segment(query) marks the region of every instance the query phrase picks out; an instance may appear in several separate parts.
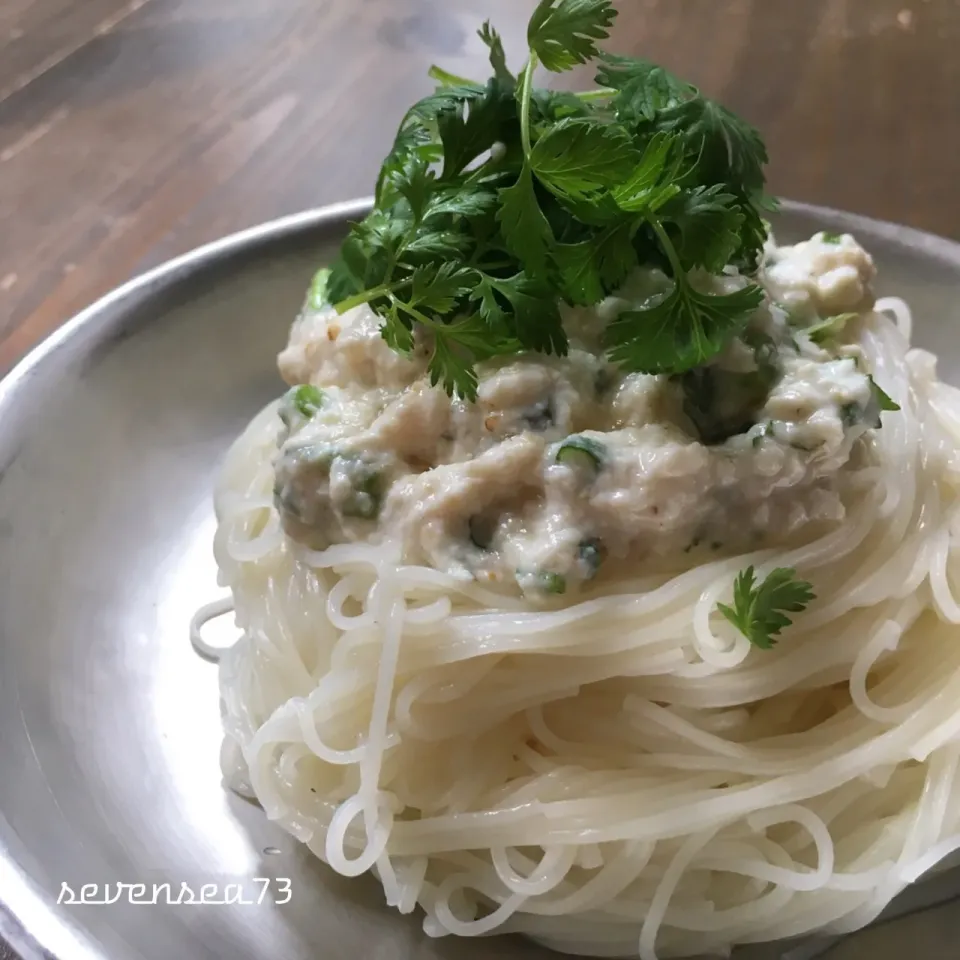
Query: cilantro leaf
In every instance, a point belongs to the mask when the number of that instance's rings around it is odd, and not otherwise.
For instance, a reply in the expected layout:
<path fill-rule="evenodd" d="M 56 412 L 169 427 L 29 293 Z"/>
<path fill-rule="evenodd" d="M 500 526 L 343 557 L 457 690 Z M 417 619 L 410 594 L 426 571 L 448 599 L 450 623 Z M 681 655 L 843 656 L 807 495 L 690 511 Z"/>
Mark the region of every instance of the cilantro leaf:
<path fill-rule="evenodd" d="M 517 352 L 520 348 L 519 342 L 510 337 L 492 330 L 480 316 L 474 315 L 452 323 L 434 327 L 433 350 L 428 366 L 431 383 L 435 386 L 440 382 L 449 394 L 455 394 L 469 400 L 476 400 L 478 382 L 474 363 L 493 357 Z"/>
<path fill-rule="evenodd" d="M 848 323 L 860 316 L 856 313 L 848 312 L 826 318 L 805 328 L 805 332 L 814 343 L 822 345 L 840 336 Z"/>
<path fill-rule="evenodd" d="M 530 19 L 528 27 L 528 43 L 531 50 L 548 70 L 555 72 L 566 71 L 597 56 L 596 41 L 608 37 L 609 29 L 617 14 L 609 0 L 541 0 Z"/>
<path fill-rule="evenodd" d="M 478 32 L 479 36 L 489 49 L 489 58 L 496 78 L 502 83 L 509 86 L 516 83 L 516 79 L 508 69 L 505 52 L 500 35 L 492 26 L 489 20 L 486 20 Z"/>
<path fill-rule="evenodd" d="M 612 187 L 624 179 L 635 166 L 638 158 L 630 137 L 618 128 L 592 120 L 574 118 L 559 121 L 534 145 L 531 156 L 531 166 L 538 179 L 551 190 L 562 195 L 581 197 L 606 187 Z"/>
<path fill-rule="evenodd" d="M 430 266 L 419 267 L 413 273 L 408 305 L 423 310 L 427 310 L 440 314 L 450 313 L 459 298 L 469 293 L 478 281 L 478 273 L 467 267 L 463 267 L 452 261 L 443 262 L 438 268 Z"/>
<path fill-rule="evenodd" d="M 390 152 L 382 163 L 375 190 L 375 200 L 378 207 L 391 206 L 397 197 L 391 191 L 391 182 L 394 176 L 410 160 L 416 158 L 429 162 L 436 158 L 436 148 L 433 144 L 430 132 L 418 121 L 402 124 L 397 134 Z"/>
<path fill-rule="evenodd" d="M 636 224 L 628 221 L 613 226 L 575 244 L 557 244 L 552 251 L 553 259 L 559 274 L 563 296 L 571 303 L 586 306 L 594 304 L 620 285 L 637 265 L 637 256 L 631 239 Z"/>
<path fill-rule="evenodd" d="M 432 385 L 442 384 L 446 392 L 451 396 L 456 395 L 469 400 L 475 400 L 477 393 L 478 380 L 472 364 L 457 353 L 454 338 L 447 335 L 447 327 L 443 327 L 443 333 L 438 332 L 434 339 L 433 350 L 427 367 Z"/>
<path fill-rule="evenodd" d="M 679 259 L 686 270 L 699 266 L 711 272 L 719 272 L 731 259 L 741 244 L 740 230 L 744 218 L 734 195 L 725 192 L 722 183 L 708 187 L 701 187 L 682 192 L 665 204 L 659 213 L 661 219 L 676 225 L 680 239 L 675 245 Z"/>
<path fill-rule="evenodd" d="M 498 198 L 496 192 L 490 189 L 482 188 L 474 188 L 467 190 L 451 191 L 444 194 L 435 195 L 432 199 L 425 214 L 425 219 L 446 215 L 450 215 L 466 217 L 477 217 L 492 213 L 498 208 Z"/>
<path fill-rule="evenodd" d="M 513 337 L 505 327 L 489 323 L 478 313 L 448 325 L 443 328 L 448 338 L 454 340 L 462 347 L 468 350 L 477 361 L 487 360 L 498 356 L 517 353 L 523 349 L 520 341 Z"/>
<path fill-rule="evenodd" d="M 741 572 L 735 580 L 732 607 L 721 603 L 716 604 L 719 612 L 732 624 L 756 647 L 768 650 L 775 645 L 782 630 L 793 622 L 785 613 L 801 613 L 816 596 L 809 582 L 799 579 L 793 568 L 775 568 L 761 583 L 757 584 L 754 566 L 750 566 Z"/>
<path fill-rule="evenodd" d="M 438 231 L 431 233 L 421 233 L 412 240 L 404 247 L 403 256 L 404 261 L 419 261 L 425 258 L 429 260 L 440 258 L 449 258 L 449 262 L 454 262 L 459 258 L 466 258 L 473 245 L 472 238 L 467 235 L 453 231 Z"/>
<path fill-rule="evenodd" d="M 524 166 L 515 184 L 499 191 L 501 205 L 497 215 L 508 248 L 535 274 L 543 274 L 546 270 L 549 250 L 554 242 L 550 226 L 539 204 L 534 188 L 533 176 L 528 166 Z"/>
<path fill-rule="evenodd" d="M 731 258 L 731 263 L 746 273 L 754 274 L 758 268 L 761 256 L 769 231 L 769 224 L 761 216 L 760 205 L 765 200 L 760 194 L 749 198 L 738 196 L 738 205 L 744 220 L 740 229 L 740 245 Z"/>
<path fill-rule="evenodd" d="M 348 238 L 341 247 L 341 251 L 330 267 L 330 274 L 327 284 L 327 293 L 331 303 L 338 304 L 360 293 L 365 290 L 362 272 L 358 273 L 351 264 L 350 259 L 344 252 L 345 248 L 354 246 L 354 238 Z"/>
<path fill-rule="evenodd" d="M 596 76 L 596 83 L 616 91 L 611 104 L 619 120 L 633 125 L 640 120 L 652 123 L 660 111 L 672 109 L 698 93 L 696 88 L 676 77 L 662 67 L 643 59 L 601 53 L 601 63 Z"/>
<path fill-rule="evenodd" d="M 897 412 L 902 408 L 876 383 L 872 375 L 867 374 L 870 390 L 870 398 L 865 408 L 856 403 L 846 404 L 841 409 L 841 419 L 845 426 L 853 426 L 861 422 L 874 429 L 880 429 L 882 425 L 882 412 Z"/>
<path fill-rule="evenodd" d="M 591 238 L 575 244 L 557 244 L 553 249 L 553 257 L 561 278 L 561 287 L 563 294 L 571 303 L 588 306 L 598 302 L 604 295 L 604 288 L 597 248 Z"/>
<path fill-rule="evenodd" d="M 868 379 L 870 384 L 873 400 L 881 411 L 894 412 L 900 411 L 901 407 L 876 383 L 872 375 L 868 375 Z"/>
<path fill-rule="evenodd" d="M 434 174 L 430 169 L 428 162 L 414 155 L 408 155 L 386 171 L 385 187 L 406 200 L 415 221 L 419 221 L 422 217 L 435 187 L 436 179 Z"/>
<path fill-rule="evenodd" d="M 607 89 L 576 94 L 536 90 L 532 82 L 538 63 L 559 72 L 598 56 L 597 43 L 607 36 L 616 14 L 611 0 L 539 0 L 528 25 L 528 62 L 519 77 L 509 71 L 501 36 L 486 22 L 478 34 L 489 50 L 492 77 L 483 85 L 433 66 L 429 72 L 440 87 L 406 111 L 377 180 L 374 210 L 351 229 L 330 269 L 323 295 L 341 312 L 365 303 L 382 319 L 382 335 L 392 348 L 408 354 L 423 333 L 423 344 L 433 344 L 429 375 L 448 391 L 471 397 L 476 391 L 476 362 L 522 349 L 563 354 L 568 348 L 559 311 L 561 301 L 590 306 L 621 285 L 637 266 L 662 269 L 675 280 L 672 292 L 644 309 L 625 312 L 608 328 L 606 340 L 610 356 L 632 369 L 682 373 L 706 362 L 744 329 L 762 294 L 754 287 L 726 296 L 710 296 L 693 289 L 687 275 L 694 268 L 717 274 L 728 262 L 752 272 L 768 233 L 761 213 L 771 205 L 763 195 L 765 150 L 754 129 L 659 66 L 634 58 L 604 55 L 597 76 Z M 882 397 L 869 407 L 878 417 Z M 322 292 L 316 284 L 311 298 L 317 303 Z"/>
<path fill-rule="evenodd" d="M 612 196 L 621 210 L 636 212 L 645 211 L 655 212 L 681 189 L 676 182 L 679 157 L 676 152 L 677 138 L 658 134 L 649 141 L 637 165 L 629 177 L 612 191 Z"/>
<path fill-rule="evenodd" d="M 623 312 L 607 327 L 608 355 L 611 360 L 635 372 L 656 373 L 681 373 L 700 365 L 718 353 L 730 339 L 745 328 L 750 318 L 763 299 L 763 291 L 752 285 L 728 295 L 710 295 L 698 293 L 683 276 L 677 278 L 673 290 L 653 305 L 644 309 Z"/>
<path fill-rule="evenodd" d="M 520 273 L 510 278 L 502 279 L 485 276 L 475 289 L 473 296 L 480 299 L 481 314 L 490 322 L 507 324 L 523 347 L 540 352 L 566 355 L 568 347 L 567 339 L 561 321 L 558 302 L 546 281 L 533 278 L 524 273 Z M 500 305 L 498 295 L 505 301 L 509 310 Z"/>
<path fill-rule="evenodd" d="M 378 215 L 376 211 L 360 223 L 355 225 L 342 245 L 338 256 L 331 266 L 327 292 L 331 302 L 336 304 L 353 295 L 382 283 L 388 272 L 390 260 L 398 248 L 402 238 L 402 231 L 399 227 L 395 230 L 384 229 L 377 225 Z"/>
<path fill-rule="evenodd" d="M 587 103 L 572 93 L 562 91 L 535 89 L 530 92 L 534 123 L 548 125 L 568 118 L 589 116 L 591 112 Z"/>
<path fill-rule="evenodd" d="M 467 104 L 481 99 L 486 91 L 486 86 L 470 82 L 442 86 L 413 105 L 408 111 L 401 125 L 401 130 L 418 125 L 429 131 L 429 124 L 435 124 L 441 112 L 460 110 Z"/>
<path fill-rule="evenodd" d="M 583 198 L 564 196 L 558 198 L 562 207 L 581 223 L 592 226 L 608 227 L 624 220 L 624 211 L 620 207 L 614 197 L 613 193 L 606 192 Z"/>
<path fill-rule="evenodd" d="M 755 128 L 712 100 L 698 96 L 661 111 L 657 117 L 657 129 L 682 136 L 687 146 L 687 154 L 696 161 L 694 169 L 699 182 L 707 184 L 724 183 L 733 190 L 749 194 L 762 192 L 765 180 L 763 168 L 768 159 L 764 144 Z"/>
<path fill-rule="evenodd" d="M 509 303 L 505 297 L 499 299 L 493 278 L 482 276 L 479 282 L 470 295 L 472 301 L 478 301 L 478 308 L 481 317 L 491 329 L 498 330 L 513 329 L 513 324 L 512 312 L 508 309 Z"/>
<path fill-rule="evenodd" d="M 598 240 L 596 253 L 601 280 L 606 294 L 619 287 L 637 265 L 637 254 L 633 244 L 633 237 L 637 224 L 631 221 L 622 223 L 606 231 Z"/>
<path fill-rule="evenodd" d="M 381 336 L 392 349 L 404 355 L 410 355 L 414 347 L 414 339 L 412 329 L 412 319 L 400 312 L 399 307 L 395 304 L 391 304 L 383 315 L 383 324 L 381 328 Z"/>
<path fill-rule="evenodd" d="M 517 338 L 525 348 L 547 354 L 566 355 L 568 348 L 567 338 L 562 326 L 557 300 L 549 295 L 549 289 L 544 282 L 521 274 L 509 280 L 496 282 L 496 289 L 508 299 L 513 311 L 513 321 Z"/>
<path fill-rule="evenodd" d="M 379 283 L 385 270 L 381 270 L 380 260 L 376 254 L 380 253 L 392 256 L 398 252 L 413 224 L 411 216 L 402 209 L 394 208 L 388 211 L 376 209 L 353 228 L 352 236 L 367 255 L 368 264 L 366 278 L 367 282 Z"/>
<path fill-rule="evenodd" d="M 474 160 L 503 138 L 505 127 L 511 123 L 516 123 L 516 110 L 512 88 L 508 88 L 495 79 L 491 79 L 482 96 L 472 96 L 438 111 L 436 118 L 439 137 L 443 147 L 443 167 L 441 179 L 447 181 L 456 176 Z"/>

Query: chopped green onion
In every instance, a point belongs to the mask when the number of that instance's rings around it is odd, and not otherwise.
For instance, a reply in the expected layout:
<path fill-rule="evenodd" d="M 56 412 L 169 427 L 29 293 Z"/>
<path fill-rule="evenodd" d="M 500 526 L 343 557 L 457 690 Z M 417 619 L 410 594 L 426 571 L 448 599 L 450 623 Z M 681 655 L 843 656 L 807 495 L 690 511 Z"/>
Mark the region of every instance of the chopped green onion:
<path fill-rule="evenodd" d="M 602 542 L 598 537 L 583 539 L 578 546 L 578 560 L 585 570 L 585 579 L 589 580 L 596 576 L 606 556 L 606 551 Z"/>
<path fill-rule="evenodd" d="M 842 240 L 842 235 L 834 232 L 824 231 L 821 234 L 822 242 L 827 244 L 836 245 L 840 244 Z"/>
<path fill-rule="evenodd" d="M 567 585 L 565 576 L 559 574 L 540 570 L 518 569 L 515 573 L 517 583 L 525 593 L 535 593 L 555 595 L 561 595 L 565 593 Z"/>
<path fill-rule="evenodd" d="M 292 388 L 284 395 L 279 410 L 280 419 L 288 429 L 292 427 L 295 418 L 294 414 L 298 414 L 305 420 L 310 420 L 322 406 L 324 401 L 324 396 L 321 390 L 309 384 L 304 384 Z"/>
<path fill-rule="evenodd" d="M 560 595 L 566 592 L 566 578 L 559 574 L 546 572 L 539 573 L 540 586 L 542 591 L 549 594 Z"/>
<path fill-rule="evenodd" d="M 844 427 L 852 427 L 862 421 L 863 417 L 863 411 L 859 404 L 855 403 L 844 404 L 840 409 L 840 418 Z"/>
<path fill-rule="evenodd" d="M 555 458 L 555 462 L 572 466 L 587 467 L 596 472 L 601 469 L 606 457 L 606 448 L 602 443 L 582 435 L 572 435 L 561 443 Z"/>
<path fill-rule="evenodd" d="M 294 390 L 293 403 L 296 408 L 304 417 L 309 419 L 321 408 L 324 398 L 323 392 L 310 384 L 297 386 Z"/>
<path fill-rule="evenodd" d="M 491 517 L 481 514 L 475 514 L 468 520 L 469 538 L 472 544 L 479 549 L 485 551 L 489 550 L 495 530 L 495 521 Z"/>
<path fill-rule="evenodd" d="M 357 463 L 357 475 L 354 479 L 354 488 L 351 494 L 344 502 L 341 508 L 341 512 L 344 517 L 348 517 L 369 520 L 375 519 L 379 513 L 382 504 L 383 488 L 383 478 L 381 473 L 367 464 Z"/>

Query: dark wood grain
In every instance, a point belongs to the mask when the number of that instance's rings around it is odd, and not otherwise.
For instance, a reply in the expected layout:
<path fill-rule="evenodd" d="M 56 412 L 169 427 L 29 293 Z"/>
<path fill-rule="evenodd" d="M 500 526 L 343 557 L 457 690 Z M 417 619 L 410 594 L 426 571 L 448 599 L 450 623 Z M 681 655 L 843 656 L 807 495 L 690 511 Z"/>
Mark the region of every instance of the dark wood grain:
<path fill-rule="evenodd" d="M 377 167 L 405 105 L 431 88 L 424 71 L 434 60 L 457 72 L 482 74 L 485 51 L 473 31 L 483 16 L 494 19 L 517 58 L 523 54 L 523 29 L 534 0 L 4 0 L 0 5 L 0 369 L 93 299 L 144 267 L 220 235 L 281 214 L 369 192 Z M 960 238 L 960 1 L 942 0 L 623 0 L 613 48 L 659 59 L 762 127 L 770 148 L 772 187 L 781 195 L 841 207 Z"/>

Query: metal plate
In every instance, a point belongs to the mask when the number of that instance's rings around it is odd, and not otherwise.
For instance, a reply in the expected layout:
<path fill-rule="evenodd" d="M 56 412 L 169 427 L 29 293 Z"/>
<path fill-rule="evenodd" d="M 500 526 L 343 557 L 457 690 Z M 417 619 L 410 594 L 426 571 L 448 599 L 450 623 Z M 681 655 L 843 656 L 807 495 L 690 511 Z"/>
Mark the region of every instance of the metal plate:
<path fill-rule="evenodd" d="M 250 804 L 222 790 L 218 765 L 220 734 L 215 668 L 195 657 L 188 642 L 187 623 L 196 606 L 219 595 L 211 553 L 213 477 L 228 445 L 255 411 L 282 389 L 274 364 L 313 269 L 329 255 L 363 202 L 279 220 L 189 254 L 125 286 L 70 322 L 0 383 L 0 905 L 0 931 L 26 960 L 52 955 L 62 960 L 205 960 L 223 957 L 232 960 L 354 960 L 425 960 L 544 957 L 545 953 L 520 940 L 430 941 L 417 920 L 387 911 L 374 881 L 338 879 Z M 852 230 L 877 257 L 883 291 L 909 298 L 917 314 L 917 342 L 940 353 L 943 377 L 960 380 L 960 247 L 922 234 L 838 213 L 790 205 L 775 225 L 782 237 L 797 238 L 820 228 Z M 262 905 L 131 905 L 126 894 L 114 905 L 56 905 L 64 882 L 79 896 L 84 884 L 128 883 L 189 885 L 241 883 L 246 900 L 260 896 L 254 877 L 290 879 L 290 902 L 276 879 Z M 828 955 L 836 960 L 866 951 L 877 960 L 912 954 L 935 960 L 960 936 L 960 910 L 948 908 L 893 922 L 846 941 Z M 960 892 L 960 880 L 948 879 L 912 890 L 904 902 L 910 910 Z M 823 944 L 746 951 L 751 958 L 805 960 L 828 948 Z"/>

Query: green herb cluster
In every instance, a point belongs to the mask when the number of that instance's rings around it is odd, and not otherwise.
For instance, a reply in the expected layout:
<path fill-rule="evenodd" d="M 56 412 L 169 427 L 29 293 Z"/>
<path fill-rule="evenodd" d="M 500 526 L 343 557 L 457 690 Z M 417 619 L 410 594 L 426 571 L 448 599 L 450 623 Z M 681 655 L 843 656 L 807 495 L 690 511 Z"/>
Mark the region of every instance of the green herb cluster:
<path fill-rule="evenodd" d="M 762 582 L 756 583 L 755 567 L 751 566 L 740 572 L 734 584 L 733 607 L 718 602 L 717 607 L 721 614 L 746 636 L 752 644 L 762 649 L 769 649 L 774 646 L 781 631 L 793 622 L 785 614 L 802 612 L 815 597 L 811 584 L 797 577 L 794 568 L 775 568 Z"/>
<path fill-rule="evenodd" d="M 322 290 L 341 312 L 366 301 L 383 319 L 383 336 L 395 351 L 410 353 L 417 326 L 431 333 L 430 376 L 450 393 L 475 398 L 477 362 L 526 350 L 564 355 L 568 347 L 559 312 L 560 303 L 591 306 L 615 290 L 638 265 L 661 267 L 675 281 L 671 292 L 651 307 L 623 312 L 605 330 L 608 357 L 632 371 L 680 374 L 704 363 L 744 328 L 763 296 L 755 284 L 728 295 L 705 295 L 687 277 L 697 267 L 714 274 L 730 263 L 754 273 L 766 234 L 762 216 L 766 150 L 755 129 L 660 67 L 643 60 L 600 53 L 596 43 L 606 38 L 617 13 L 609 0 L 541 0 L 528 24 L 529 60 L 517 76 L 509 70 L 499 34 L 486 22 L 479 33 L 489 48 L 493 76 L 483 85 L 432 68 L 440 88 L 408 110 L 377 181 L 374 211 L 352 229 Z M 538 65 L 558 73 L 598 59 L 597 90 L 576 94 L 536 89 L 532 81 Z"/>

